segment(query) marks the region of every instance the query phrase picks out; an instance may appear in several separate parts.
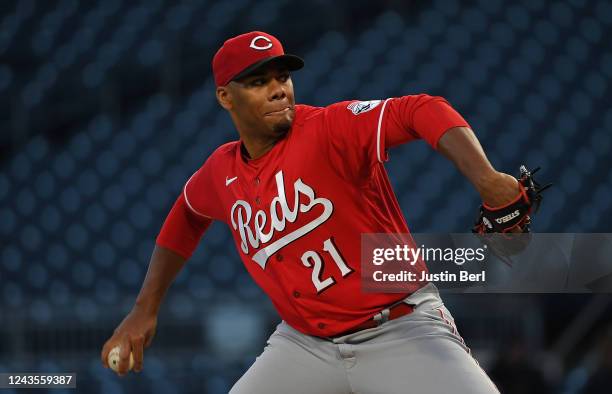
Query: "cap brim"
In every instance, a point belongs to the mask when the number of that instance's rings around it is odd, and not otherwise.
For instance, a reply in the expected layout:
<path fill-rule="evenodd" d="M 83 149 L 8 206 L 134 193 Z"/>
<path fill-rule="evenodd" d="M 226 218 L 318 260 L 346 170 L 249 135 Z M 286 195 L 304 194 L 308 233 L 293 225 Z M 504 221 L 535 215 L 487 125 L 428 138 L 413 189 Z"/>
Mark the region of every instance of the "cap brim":
<path fill-rule="evenodd" d="M 251 65 L 242 71 L 230 80 L 234 81 L 246 77 L 250 75 L 260 68 L 272 62 L 277 62 L 286 66 L 289 71 L 295 71 L 303 68 L 304 64 L 303 59 L 297 56 L 289 54 L 285 54 L 277 56 L 264 59 Z"/>

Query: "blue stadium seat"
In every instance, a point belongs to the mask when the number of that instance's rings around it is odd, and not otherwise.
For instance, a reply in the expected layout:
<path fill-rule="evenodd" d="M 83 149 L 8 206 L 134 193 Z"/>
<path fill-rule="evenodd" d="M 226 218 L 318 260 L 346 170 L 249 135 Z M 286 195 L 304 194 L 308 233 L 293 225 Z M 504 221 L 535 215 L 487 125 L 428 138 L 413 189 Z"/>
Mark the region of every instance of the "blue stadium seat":
<path fill-rule="evenodd" d="M 600 100 L 606 90 L 607 81 L 596 71 L 592 71 L 586 78 L 585 87 L 589 95 L 589 96 L 593 97 Z"/>
<path fill-rule="evenodd" d="M 529 94 L 524 99 L 524 110 L 526 114 L 531 119 L 537 121 L 542 121 L 549 115 L 547 102 L 543 96 L 534 94 Z"/>
<path fill-rule="evenodd" d="M 105 241 L 98 241 L 93 247 L 91 252 L 92 256 L 92 260 L 97 266 L 101 268 L 105 268 L 112 267 L 116 260 L 117 256 L 115 249 L 109 242 Z"/>
<path fill-rule="evenodd" d="M 17 309 L 23 306 L 25 302 L 24 298 L 25 298 L 24 292 L 19 284 L 12 282 L 6 281 L 3 285 L 2 292 L 3 300 L 3 304 L 9 307 Z"/>
<path fill-rule="evenodd" d="M 141 202 L 137 202 L 131 206 L 128 216 L 130 223 L 137 229 L 145 229 L 152 225 L 153 218 L 152 211 L 150 206 Z"/>
<path fill-rule="evenodd" d="M 189 293 L 193 298 L 195 300 L 199 302 L 206 301 L 210 300 L 214 295 L 214 284 L 211 283 L 211 279 L 207 276 L 193 273 L 188 280 L 188 287 Z M 233 261 L 228 261 L 227 264 L 234 263 Z"/>
<path fill-rule="evenodd" d="M 75 161 L 72 155 L 67 152 L 59 152 L 56 157 L 54 163 L 54 172 L 61 178 L 66 179 L 70 177 L 73 173 L 75 168 Z"/>
<path fill-rule="evenodd" d="M 234 256 L 226 255 L 222 253 L 216 253 L 215 255 L 206 258 L 206 267 L 207 275 L 215 282 L 221 284 L 229 284 L 234 279 L 239 267 Z"/>
<path fill-rule="evenodd" d="M 49 233 L 55 234 L 62 224 L 62 217 L 60 212 L 54 205 L 48 205 L 43 207 L 39 207 L 40 211 L 41 219 L 41 227 Z"/>
<path fill-rule="evenodd" d="M 52 317 L 52 312 L 51 307 L 47 301 L 43 299 L 34 299 L 29 306 L 28 314 L 31 319 L 38 324 L 42 324 L 50 322 Z"/>
<path fill-rule="evenodd" d="M 520 5 L 513 5 L 506 8 L 506 13 L 505 11 L 506 18 L 512 27 L 516 30 L 526 31 L 530 27 L 531 18 L 530 14 Z"/>
<path fill-rule="evenodd" d="M 55 306 L 71 306 L 72 294 L 69 287 L 65 284 L 63 280 L 54 280 L 49 287 L 49 291 L 50 299 L 51 303 Z"/>
<path fill-rule="evenodd" d="M 75 137 L 70 144 L 70 151 L 74 156 L 76 158 L 81 160 L 89 158 L 89 157 L 92 152 L 92 142 L 90 138 L 87 134 L 83 133 L 78 133 Z"/>
<path fill-rule="evenodd" d="M 11 163 L 11 169 L 10 176 L 15 179 L 20 181 L 24 181 L 30 177 L 31 177 L 31 169 L 32 165 L 30 160 L 24 153 L 18 153 L 13 159 Z"/>
<path fill-rule="evenodd" d="M 10 245 L 3 248 L 2 252 L 1 259 L 4 269 L 10 272 L 14 272 L 18 271 L 22 264 L 23 257 L 21 252 L 16 246 Z"/>
<path fill-rule="evenodd" d="M 41 247 L 41 243 L 43 242 L 43 238 L 41 233 L 39 229 L 35 226 L 31 224 L 26 224 L 21 228 L 20 235 L 21 247 L 25 250 L 31 252 L 37 250 Z"/>
<path fill-rule="evenodd" d="M 139 60 L 142 65 L 147 66 L 151 66 L 155 65 L 161 61 L 164 51 L 163 45 L 161 41 L 157 39 L 151 39 L 142 46 L 138 53 Z"/>
<path fill-rule="evenodd" d="M 582 178 L 580 173 L 578 172 L 577 167 L 573 166 L 574 167 L 568 167 L 564 168 L 563 174 L 560 180 L 560 186 L 568 193 L 576 193 L 581 189 L 582 185 Z"/>
<path fill-rule="evenodd" d="M 96 274 L 95 268 L 91 262 L 78 261 L 71 264 L 72 272 L 71 276 L 74 286 L 83 289 L 90 289 L 94 282 Z"/>
<path fill-rule="evenodd" d="M 29 263 L 27 271 L 27 277 L 29 285 L 35 288 L 40 289 L 47 286 L 48 274 L 47 270 L 44 266 L 39 263 Z"/>
<path fill-rule="evenodd" d="M 96 300 L 102 305 L 115 305 L 118 301 L 120 294 L 114 279 L 112 280 L 101 278 L 96 281 L 95 288 L 95 292 Z"/>
<path fill-rule="evenodd" d="M 69 252 L 65 246 L 61 243 L 55 243 L 50 245 L 47 249 L 46 254 L 48 265 L 58 271 L 62 272 L 67 266 L 69 262 Z"/>
<path fill-rule="evenodd" d="M 111 237 L 112 245 L 122 249 L 127 249 L 131 246 L 135 239 L 134 227 L 124 221 L 120 221 L 116 222 L 112 225 L 110 239 Z"/>
<path fill-rule="evenodd" d="M 16 194 L 16 206 L 17 210 L 21 215 L 26 216 L 31 216 L 35 210 L 37 205 L 37 201 L 35 197 L 31 191 L 26 189 L 23 189 Z"/>
<path fill-rule="evenodd" d="M 233 383 L 226 378 L 221 376 L 213 376 L 207 379 L 205 383 L 207 392 L 214 393 L 223 393 L 228 392 L 231 388 Z"/>
<path fill-rule="evenodd" d="M 594 131 L 591 137 L 590 150 L 600 158 L 598 159 L 603 159 L 610 151 L 612 147 L 612 139 L 609 133 L 608 133 L 600 129 L 595 131 Z"/>
<path fill-rule="evenodd" d="M 572 112 L 579 117 L 585 118 L 591 115 L 591 100 L 588 96 L 581 92 L 575 92 L 570 99 L 570 104 Z"/>
<path fill-rule="evenodd" d="M 65 234 L 65 239 L 68 245 L 76 251 L 83 251 L 87 245 L 89 241 L 89 235 L 86 229 L 80 224 L 76 223 L 68 226 L 67 230 Z"/>
<path fill-rule="evenodd" d="M 77 181 L 77 186 L 79 191 L 86 197 L 92 197 L 97 196 L 100 188 L 100 184 L 101 180 L 97 173 L 89 169 L 84 169 L 79 175 Z M 107 167 L 106 171 L 109 171 Z"/>
<path fill-rule="evenodd" d="M 125 287 L 130 289 L 135 288 L 141 284 L 144 277 L 144 272 L 148 264 L 148 260 L 144 261 L 137 262 L 133 260 L 129 259 L 120 259 L 117 262 L 118 267 L 117 268 L 118 272 L 117 278 Z"/>
<path fill-rule="evenodd" d="M 77 212 L 81 207 L 81 197 L 78 191 L 75 187 L 68 186 L 59 194 L 60 202 L 62 209 L 69 214 Z"/>
<path fill-rule="evenodd" d="M 53 175 L 47 170 L 41 172 L 35 177 L 33 186 L 35 187 L 36 191 L 36 195 L 42 199 L 48 200 L 53 196 L 56 188 L 56 181 Z M 37 203 L 40 204 L 40 201 Z"/>

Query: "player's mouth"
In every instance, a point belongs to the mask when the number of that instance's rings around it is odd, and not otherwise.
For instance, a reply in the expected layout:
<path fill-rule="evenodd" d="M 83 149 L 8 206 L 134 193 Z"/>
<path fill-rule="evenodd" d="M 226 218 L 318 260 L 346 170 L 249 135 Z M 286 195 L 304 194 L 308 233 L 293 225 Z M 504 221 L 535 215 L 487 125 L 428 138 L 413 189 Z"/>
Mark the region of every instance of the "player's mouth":
<path fill-rule="evenodd" d="M 271 116 L 282 115 L 287 113 L 291 111 L 293 111 L 293 107 L 289 105 L 279 110 L 267 112 L 265 115 L 266 116 Z"/>

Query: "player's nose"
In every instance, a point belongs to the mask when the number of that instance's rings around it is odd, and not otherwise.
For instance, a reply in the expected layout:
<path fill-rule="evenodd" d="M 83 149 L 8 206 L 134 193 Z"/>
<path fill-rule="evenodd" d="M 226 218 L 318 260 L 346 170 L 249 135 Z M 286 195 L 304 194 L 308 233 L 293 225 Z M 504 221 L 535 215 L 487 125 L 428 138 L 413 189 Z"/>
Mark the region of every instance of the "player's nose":
<path fill-rule="evenodd" d="M 269 85 L 269 98 L 271 101 L 274 100 L 282 99 L 286 97 L 285 84 L 280 81 L 276 78 L 272 78 L 272 79 Z"/>

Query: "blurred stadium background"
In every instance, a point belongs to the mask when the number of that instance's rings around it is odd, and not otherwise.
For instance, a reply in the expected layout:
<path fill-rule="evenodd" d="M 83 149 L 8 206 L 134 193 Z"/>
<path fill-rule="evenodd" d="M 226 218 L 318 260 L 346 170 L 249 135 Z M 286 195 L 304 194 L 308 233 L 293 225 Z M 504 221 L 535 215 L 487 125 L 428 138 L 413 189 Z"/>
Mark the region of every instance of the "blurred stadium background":
<path fill-rule="evenodd" d="M 145 273 L 154 241 L 164 218 L 187 178 L 219 144 L 237 137 L 228 116 L 216 103 L 210 65 L 215 50 L 230 36 L 257 29 L 277 35 L 288 51 L 304 56 L 307 66 L 293 76 L 298 102 L 323 106 L 344 99 L 372 99 L 424 92 L 445 97 L 469 120 L 497 169 L 516 174 L 520 163 L 543 167 L 540 178 L 556 182 L 533 226 L 540 232 L 609 232 L 612 207 L 611 139 L 612 2 L 604 0 L 528 1 L 330 1 L 248 0 L 218 1 L 26 0 L 0 3 L 0 340 L 0 372 L 78 372 L 78 392 L 107 393 L 225 393 L 261 351 L 278 318 L 266 296 L 251 281 L 233 249 L 229 231 L 219 223 L 212 226 L 195 255 L 171 289 L 161 313 L 156 340 L 146 353 L 144 373 L 119 379 L 99 362 L 100 347 L 131 307 Z M 612 374 L 611 295 L 548 295 L 477 295 L 444 297 L 479 362 L 492 374 L 504 393 L 608 393 Z M 479 196 L 445 159 L 420 142 L 392 150 L 388 170 L 411 229 L 416 232 L 465 232 L 471 225 Z"/>

